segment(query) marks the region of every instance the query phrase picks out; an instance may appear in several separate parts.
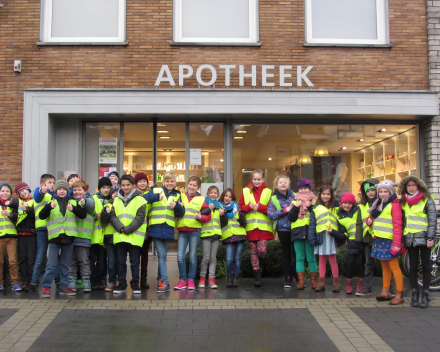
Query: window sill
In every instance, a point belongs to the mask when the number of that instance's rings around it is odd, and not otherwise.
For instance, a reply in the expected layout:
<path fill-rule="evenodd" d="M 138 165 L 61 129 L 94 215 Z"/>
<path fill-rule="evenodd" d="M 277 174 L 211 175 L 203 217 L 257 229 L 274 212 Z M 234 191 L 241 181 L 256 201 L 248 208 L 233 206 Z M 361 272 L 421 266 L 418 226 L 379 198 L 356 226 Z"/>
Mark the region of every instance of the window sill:
<path fill-rule="evenodd" d="M 249 43 L 229 42 L 170 42 L 170 46 L 230 46 L 251 47 L 261 47 L 263 43 Z"/>
<path fill-rule="evenodd" d="M 127 46 L 130 44 L 127 42 L 36 42 L 37 47 L 38 46 L 81 46 L 79 45 L 86 46 Z"/>
<path fill-rule="evenodd" d="M 354 47 L 375 48 L 391 48 L 394 46 L 391 44 L 342 44 L 322 43 L 303 43 L 304 48 L 305 47 Z"/>

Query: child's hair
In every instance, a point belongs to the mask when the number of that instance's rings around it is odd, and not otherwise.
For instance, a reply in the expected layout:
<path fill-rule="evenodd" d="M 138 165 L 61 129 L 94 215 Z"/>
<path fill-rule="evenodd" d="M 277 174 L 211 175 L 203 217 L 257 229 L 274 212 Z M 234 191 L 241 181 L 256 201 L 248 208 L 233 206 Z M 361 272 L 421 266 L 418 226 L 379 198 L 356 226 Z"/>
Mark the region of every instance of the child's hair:
<path fill-rule="evenodd" d="M 209 196 L 209 194 L 213 189 L 217 190 L 217 194 L 219 194 L 219 190 L 218 187 L 214 186 L 210 186 L 207 191 L 207 194 L 205 195 Z"/>
<path fill-rule="evenodd" d="M 193 176 L 189 177 L 187 184 L 188 183 L 192 181 L 195 181 L 196 182 L 198 187 L 200 188 L 201 186 L 201 179 L 197 176 Z"/>
<path fill-rule="evenodd" d="M 318 199 L 321 199 L 321 196 L 323 192 L 327 190 L 330 191 L 331 197 L 328 204 L 328 208 L 334 208 L 335 204 L 335 200 L 334 191 L 332 187 L 333 186 L 328 185 L 324 185 L 319 189 Z"/>
<path fill-rule="evenodd" d="M 169 179 L 173 179 L 176 180 L 176 176 L 173 172 L 169 171 L 165 173 L 163 177 L 163 179 L 164 181 Z"/>
<path fill-rule="evenodd" d="M 88 192 L 89 186 L 89 184 L 83 180 L 77 180 L 79 181 L 75 181 L 72 185 L 72 189 L 75 188 L 79 187 L 83 189 L 85 191 L 83 192 Z"/>
<path fill-rule="evenodd" d="M 224 199 L 227 193 L 229 192 L 231 195 L 232 201 L 236 202 L 236 198 L 234 192 L 232 188 L 226 188 L 222 193 L 219 199 L 219 202 L 224 203 Z"/>
<path fill-rule="evenodd" d="M 40 183 L 44 183 L 48 180 L 53 179 L 55 182 L 55 177 L 53 175 L 49 174 L 44 174 L 42 175 L 41 175 L 40 179 Z"/>
<path fill-rule="evenodd" d="M 79 175 L 77 174 L 70 174 L 67 179 L 67 183 L 68 182 L 73 178 L 79 178 Z"/>
<path fill-rule="evenodd" d="M 134 185 L 135 184 L 135 180 L 133 176 L 131 175 L 125 174 L 127 175 L 123 175 L 120 179 L 120 181 L 119 179 L 121 185 L 122 185 L 122 181 L 125 180 L 129 181 L 130 183 Z"/>
<path fill-rule="evenodd" d="M 280 179 L 285 179 L 287 184 L 288 188 L 290 187 L 290 178 L 287 176 L 282 174 L 277 176 L 276 177 L 273 182 L 273 193 L 275 193 L 275 189 L 277 188 L 278 183 Z"/>
<path fill-rule="evenodd" d="M 403 206 L 407 203 L 406 198 L 407 193 L 406 184 L 402 192 L 401 197 L 399 201 L 401 205 L 402 206 Z M 422 194 L 421 201 L 423 201 L 428 198 L 428 195 L 426 191 L 419 186 L 419 193 Z"/>
<path fill-rule="evenodd" d="M 252 172 L 251 177 L 250 192 L 253 193 L 253 189 L 254 189 L 252 180 L 253 178 L 256 173 L 261 174 L 263 179 L 265 178 L 264 171 L 265 170 L 260 169 L 256 169 Z"/>

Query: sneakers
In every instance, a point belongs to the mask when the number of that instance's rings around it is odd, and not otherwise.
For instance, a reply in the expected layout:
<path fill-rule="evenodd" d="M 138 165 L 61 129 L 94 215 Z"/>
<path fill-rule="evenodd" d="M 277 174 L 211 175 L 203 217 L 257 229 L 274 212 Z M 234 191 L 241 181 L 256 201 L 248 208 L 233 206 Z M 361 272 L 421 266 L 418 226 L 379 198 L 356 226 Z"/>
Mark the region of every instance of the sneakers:
<path fill-rule="evenodd" d="M 180 280 L 174 287 L 175 290 L 179 290 L 186 289 L 187 287 L 187 282 L 184 280 Z"/>
<path fill-rule="evenodd" d="M 12 284 L 12 288 L 15 292 L 19 292 L 22 291 L 22 286 L 21 288 L 20 284 L 16 283 L 14 284 Z"/>
<path fill-rule="evenodd" d="M 195 290 L 195 285 L 194 280 L 188 280 L 188 282 L 187 289 L 190 290 Z"/>
<path fill-rule="evenodd" d="M 83 288 L 83 292 L 90 292 L 92 291 L 90 278 L 85 278 L 82 280 Z"/>
<path fill-rule="evenodd" d="M 114 288 L 113 291 L 114 294 L 118 294 L 122 293 L 126 291 L 126 286 L 119 284 L 121 285 L 116 286 L 115 290 Z"/>
<path fill-rule="evenodd" d="M 75 278 L 73 277 L 69 277 L 68 280 L 68 287 L 71 291 L 76 292 L 77 282 Z"/>
<path fill-rule="evenodd" d="M 106 292 L 110 292 L 114 291 L 115 287 L 116 289 L 116 284 L 112 284 L 110 282 L 106 288 L 105 286 L 105 290 Z"/>
<path fill-rule="evenodd" d="M 100 280 L 98 282 L 98 290 L 103 290 L 107 287 L 106 282 L 106 280 L 104 279 Z"/>
<path fill-rule="evenodd" d="M 208 284 L 211 289 L 216 289 L 219 287 L 216 285 L 215 278 L 209 278 L 209 284 Z"/>
<path fill-rule="evenodd" d="M 159 279 L 157 282 L 157 291 L 158 293 L 162 293 L 166 292 L 165 290 L 166 284 L 167 283 Z"/>
<path fill-rule="evenodd" d="M 0 284 L 0 291 L 2 291 L 4 289 L 3 284 Z"/>
<path fill-rule="evenodd" d="M 171 290 L 171 288 L 168 282 L 165 287 L 165 291 L 168 292 L 172 291 Z"/>
<path fill-rule="evenodd" d="M 65 294 L 69 296 L 72 296 L 76 295 L 76 291 L 72 290 L 70 287 L 66 287 Z"/>
<path fill-rule="evenodd" d="M 284 284 L 284 288 L 291 288 L 292 286 L 292 280 L 291 276 L 286 276 L 285 279 Z"/>
<path fill-rule="evenodd" d="M 356 296 L 370 296 L 372 295 L 372 291 L 368 290 L 364 288 L 365 289 L 363 289 L 360 291 L 355 293 Z"/>
<path fill-rule="evenodd" d="M 206 277 L 201 277 L 198 285 L 199 288 L 205 288 Z"/>
<path fill-rule="evenodd" d="M 139 285 L 135 284 L 131 286 L 133 287 L 132 288 L 133 294 L 139 294 L 141 293 L 141 289 L 140 289 Z"/>
<path fill-rule="evenodd" d="M 35 290 L 37 290 L 38 286 L 38 285 L 31 283 L 26 287 L 25 291 L 27 292 L 31 292 Z"/>
<path fill-rule="evenodd" d="M 45 298 L 50 298 L 52 293 L 49 288 L 45 287 L 42 292 L 42 297 Z"/>

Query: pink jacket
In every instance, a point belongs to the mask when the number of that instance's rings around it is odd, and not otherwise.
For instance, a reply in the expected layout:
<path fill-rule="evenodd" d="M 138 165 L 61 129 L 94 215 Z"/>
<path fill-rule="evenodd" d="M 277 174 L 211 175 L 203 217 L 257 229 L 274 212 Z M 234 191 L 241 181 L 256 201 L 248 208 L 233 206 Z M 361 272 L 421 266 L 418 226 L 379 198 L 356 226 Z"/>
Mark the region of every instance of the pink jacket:
<path fill-rule="evenodd" d="M 396 197 L 391 204 L 392 206 L 391 214 L 393 222 L 393 246 L 397 247 L 401 247 L 402 246 L 403 224 L 403 219 L 402 208 L 400 204 L 398 199 Z"/>

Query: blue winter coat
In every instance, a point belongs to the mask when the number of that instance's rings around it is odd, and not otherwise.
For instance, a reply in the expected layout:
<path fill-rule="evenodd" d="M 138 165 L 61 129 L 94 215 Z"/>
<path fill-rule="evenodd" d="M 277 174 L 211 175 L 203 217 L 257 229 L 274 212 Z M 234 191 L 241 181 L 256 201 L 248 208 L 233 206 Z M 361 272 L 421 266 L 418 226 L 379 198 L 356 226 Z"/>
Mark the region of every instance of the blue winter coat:
<path fill-rule="evenodd" d="M 267 214 L 270 220 L 277 221 L 277 226 L 276 224 L 277 231 L 291 231 L 291 222 L 288 217 L 288 213 L 284 212 L 284 209 L 288 207 L 295 199 L 295 196 L 292 190 L 288 189 L 286 197 L 276 190 L 274 195 L 276 196 L 280 204 L 281 208 L 280 210 L 277 210 L 273 201 L 271 197 L 270 201 L 268 205 Z"/>
<path fill-rule="evenodd" d="M 148 227 L 147 237 L 152 238 L 156 238 L 170 240 L 174 240 L 174 235 L 175 227 L 171 227 L 166 223 L 162 223 L 164 224 L 152 225 Z M 148 203 L 152 204 L 159 201 L 159 194 L 151 191 L 144 196 Z M 185 212 L 184 208 L 178 201 L 174 209 L 175 217 L 183 217 Z M 176 190 L 172 190 L 169 194 L 166 188 L 162 186 L 163 191 L 167 199 L 171 196 L 178 196 L 180 202 L 180 192 Z"/>

